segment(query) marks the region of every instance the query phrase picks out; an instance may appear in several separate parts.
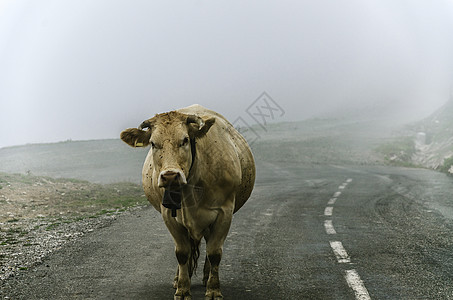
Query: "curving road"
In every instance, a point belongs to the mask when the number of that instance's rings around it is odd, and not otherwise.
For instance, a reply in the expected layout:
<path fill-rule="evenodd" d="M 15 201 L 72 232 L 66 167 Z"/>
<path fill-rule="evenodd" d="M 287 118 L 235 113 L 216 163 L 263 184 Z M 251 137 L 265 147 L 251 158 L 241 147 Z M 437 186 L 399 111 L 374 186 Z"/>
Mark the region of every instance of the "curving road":
<path fill-rule="evenodd" d="M 226 242 L 220 271 L 222 290 L 226 299 L 453 299 L 453 179 L 442 174 L 426 170 L 384 167 L 356 166 L 299 165 L 286 163 L 264 163 L 258 166 L 258 178 L 252 198 L 234 217 L 233 224 Z M 171 285 L 176 265 L 171 238 L 159 216 L 151 207 L 121 216 L 108 226 L 86 235 L 75 243 L 69 244 L 47 258 L 44 263 L 7 281 L 2 287 L 1 296 L 13 299 L 172 299 L 174 291 Z M 192 281 L 193 299 L 203 299 L 204 291 L 199 273 Z"/>

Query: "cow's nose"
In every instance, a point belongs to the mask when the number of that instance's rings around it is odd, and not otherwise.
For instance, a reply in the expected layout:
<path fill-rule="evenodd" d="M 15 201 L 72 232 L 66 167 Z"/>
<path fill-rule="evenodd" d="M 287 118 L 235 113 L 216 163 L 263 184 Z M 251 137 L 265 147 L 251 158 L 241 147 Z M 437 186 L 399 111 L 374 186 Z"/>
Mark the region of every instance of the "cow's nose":
<path fill-rule="evenodd" d="M 172 186 L 175 187 L 179 187 L 183 185 L 187 184 L 186 178 L 183 172 L 177 169 L 168 169 L 166 170 L 161 172 L 158 177 L 158 186 L 161 187 L 167 188 Z"/>
<path fill-rule="evenodd" d="M 174 183 L 177 183 L 179 179 L 180 175 L 178 172 L 170 171 L 168 171 L 161 174 L 161 182 L 163 186 L 168 186 Z"/>

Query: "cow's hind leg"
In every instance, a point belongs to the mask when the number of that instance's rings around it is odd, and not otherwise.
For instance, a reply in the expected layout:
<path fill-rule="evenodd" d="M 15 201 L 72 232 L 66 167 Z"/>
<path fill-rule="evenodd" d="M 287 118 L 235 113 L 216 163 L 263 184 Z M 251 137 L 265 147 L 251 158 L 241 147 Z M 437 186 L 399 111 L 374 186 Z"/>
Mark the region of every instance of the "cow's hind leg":
<path fill-rule="evenodd" d="M 209 300 L 216 299 L 214 300 L 224 299 L 220 290 L 219 271 L 219 265 L 221 260 L 222 254 L 223 244 L 228 233 L 231 223 L 233 211 L 232 209 L 230 210 L 223 210 L 219 214 L 215 222 L 212 226 L 209 236 L 207 240 L 207 245 L 206 249 L 210 267 L 209 273 L 209 277 L 207 281 L 205 299 Z"/>
<path fill-rule="evenodd" d="M 204 265 L 203 274 L 203 286 L 206 286 L 207 284 L 208 278 L 209 280 L 210 268 L 211 268 L 209 260 L 207 254 L 206 256 Z"/>

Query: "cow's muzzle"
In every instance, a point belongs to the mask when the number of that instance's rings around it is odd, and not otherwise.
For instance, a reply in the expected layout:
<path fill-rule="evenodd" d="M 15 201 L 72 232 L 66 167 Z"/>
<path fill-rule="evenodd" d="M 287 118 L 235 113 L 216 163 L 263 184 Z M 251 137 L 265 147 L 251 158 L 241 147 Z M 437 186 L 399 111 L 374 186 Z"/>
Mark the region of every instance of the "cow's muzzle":
<path fill-rule="evenodd" d="M 175 169 L 169 169 L 171 170 L 166 170 L 161 172 L 158 179 L 158 185 L 159 187 L 168 188 L 175 188 L 180 187 L 183 185 L 187 184 L 187 181 L 185 176 L 183 172 L 179 170 Z"/>

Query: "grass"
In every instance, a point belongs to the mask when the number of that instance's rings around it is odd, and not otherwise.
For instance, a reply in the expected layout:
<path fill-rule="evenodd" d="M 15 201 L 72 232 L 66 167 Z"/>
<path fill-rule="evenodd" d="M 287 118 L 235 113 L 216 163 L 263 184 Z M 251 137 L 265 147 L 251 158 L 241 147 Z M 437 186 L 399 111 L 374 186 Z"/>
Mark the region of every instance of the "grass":
<path fill-rule="evenodd" d="M 142 187 L 136 183 L 124 182 L 108 184 L 97 184 L 77 179 L 54 178 L 42 176 L 0 173 L 0 181 L 9 183 L 9 188 L 13 191 L 22 191 L 25 193 L 20 197 L 35 197 L 42 201 L 44 197 L 49 199 L 47 204 L 52 211 L 57 212 L 65 212 L 69 211 L 75 214 L 93 214 L 103 210 L 106 213 L 111 210 L 123 210 L 138 205 L 144 205 L 148 203 L 144 195 Z M 46 203 L 41 203 L 37 208 L 29 204 L 31 208 L 40 209 L 44 209 Z M 15 218 L 7 221 L 11 223 L 21 221 Z M 46 196 L 42 195 L 44 189 Z M 49 216 L 46 212 L 43 215 Z"/>
<path fill-rule="evenodd" d="M 416 153 L 415 142 L 413 137 L 407 136 L 405 137 L 400 137 L 388 142 L 381 145 L 376 148 L 376 152 L 377 152 L 383 155 L 386 162 L 392 165 L 410 167 L 416 166 L 412 162 L 412 156 Z"/>
<path fill-rule="evenodd" d="M 64 196 L 65 202 L 60 203 L 61 207 L 61 210 L 98 212 L 101 214 L 105 214 L 109 212 L 127 208 L 138 205 L 143 205 L 147 203 L 146 197 L 142 197 L 143 191 L 141 187 L 132 183 L 116 183 L 118 184 L 98 185 L 90 185 L 83 189 L 71 190 L 67 191 Z"/>
<path fill-rule="evenodd" d="M 24 232 L 20 227 L 23 220 L 34 218 L 39 224 L 33 225 L 30 231 L 38 230 L 53 231 L 58 230 L 62 225 L 76 222 L 91 218 L 98 218 L 105 215 L 114 215 L 135 206 L 148 205 L 147 200 L 140 185 L 128 182 L 109 184 L 97 184 L 77 179 L 52 178 L 42 176 L 0 173 L 0 182 L 6 182 L 8 186 L 4 189 L 6 197 L 10 199 L 10 202 L 0 201 L 0 210 L 4 204 L 15 216 L 5 220 L 3 231 L 0 235 L 0 245 L 14 245 L 23 242 L 21 238 L 31 232 Z M 16 203 L 12 207 L 11 203 Z M 19 209 L 14 212 L 14 208 Z"/>
<path fill-rule="evenodd" d="M 453 157 L 449 157 L 451 158 L 445 158 L 443 164 L 439 167 L 439 171 L 443 172 L 449 175 L 453 175 L 449 171 L 450 169 L 453 165 Z"/>
<path fill-rule="evenodd" d="M 0 190 L 3 189 L 3 186 L 8 184 L 8 183 L 5 179 L 0 176 Z"/>
<path fill-rule="evenodd" d="M 62 223 L 57 222 L 55 223 L 53 223 L 47 226 L 45 230 L 48 231 L 50 231 L 55 229 Z"/>

